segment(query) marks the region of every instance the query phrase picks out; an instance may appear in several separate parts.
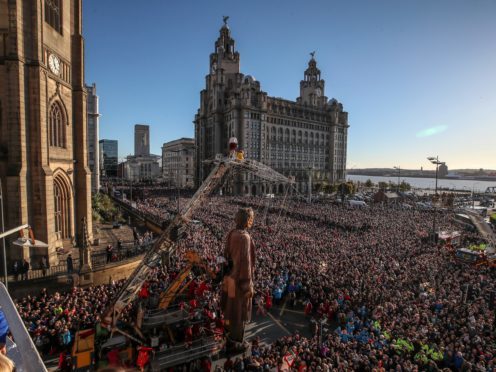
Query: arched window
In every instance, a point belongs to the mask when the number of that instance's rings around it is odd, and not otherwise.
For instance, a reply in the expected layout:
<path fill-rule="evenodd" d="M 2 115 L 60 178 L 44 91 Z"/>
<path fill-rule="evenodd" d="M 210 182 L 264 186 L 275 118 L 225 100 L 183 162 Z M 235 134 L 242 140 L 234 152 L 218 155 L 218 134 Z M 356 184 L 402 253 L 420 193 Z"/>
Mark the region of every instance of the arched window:
<path fill-rule="evenodd" d="M 59 33 L 62 33 L 62 15 L 61 0 L 45 0 L 45 22 L 46 22 Z"/>
<path fill-rule="evenodd" d="M 71 213 L 72 207 L 71 188 L 63 177 L 57 175 L 54 179 L 54 208 L 55 230 L 56 235 L 58 239 L 66 239 L 71 237 Z"/>
<path fill-rule="evenodd" d="M 55 227 L 55 231 L 56 235 L 61 233 L 62 220 L 61 216 L 62 214 L 61 207 L 62 203 L 62 199 L 61 190 L 57 183 L 54 183 L 54 209 Z"/>
<path fill-rule="evenodd" d="M 59 103 L 55 102 L 51 105 L 49 116 L 50 142 L 50 146 L 59 147 L 66 148 L 66 127 L 64 118 L 62 110 Z"/>

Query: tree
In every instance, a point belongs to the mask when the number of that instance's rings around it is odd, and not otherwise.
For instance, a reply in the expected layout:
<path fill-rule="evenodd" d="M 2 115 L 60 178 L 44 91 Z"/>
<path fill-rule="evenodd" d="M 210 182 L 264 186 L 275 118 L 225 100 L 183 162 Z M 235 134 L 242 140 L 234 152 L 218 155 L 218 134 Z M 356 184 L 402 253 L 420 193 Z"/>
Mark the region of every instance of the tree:
<path fill-rule="evenodd" d="M 348 195 L 353 193 L 354 191 L 354 186 L 352 182 L 344 182 L 340 184 L 338 188 L 340 194 L 341 193 L 343 195 Z"/>
<path fill-rule="evenodd" d="M 496 225 L 496 213 L 493 213 L 490 217 L 490 221 L 495 227 Z"/>
<path fill-rule="evenodd" d="M 385 181 L 380 181 L 378 185 L 379 187 L 379 189 L 384 190 L 386 190 L 388 187 L 388 183 L 384 182 Z"/>
<path fill-rule="evenodd" d="M 373 183 L 370 179 L 367 179 L 365 183 L 365 186 L 368 187 L 368 188 L 373 187 L 374 184 Z"/>
<path fill-rule="evenodd" d="M 123 219 L 122 214 L 120 210 L 114 203 L 108 195 L 101 193 L 95 193 L 92 198 L 92 215 L 96 222 L 100 222 L 105 221 L 110 222 L 115 220 L 122 221 Z"/>
<path fill-rule="evenodd" d="M 400 185 L 400 191 L 407 191 L 411 190 L 411 185 L 407 182 L 406 182 L 403 180 Z"/>

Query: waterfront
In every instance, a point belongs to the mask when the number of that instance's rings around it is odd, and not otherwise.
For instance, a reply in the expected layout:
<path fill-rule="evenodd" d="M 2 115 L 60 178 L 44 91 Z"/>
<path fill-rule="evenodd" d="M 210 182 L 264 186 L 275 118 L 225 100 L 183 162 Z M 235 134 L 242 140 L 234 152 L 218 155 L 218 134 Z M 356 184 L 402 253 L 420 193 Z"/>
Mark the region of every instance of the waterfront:
<path fill-rule="evenodd" d="M 446 189 L 463 190 L 479 192 L 485 192 L 486 188 L 496 186 L 496 181 L 461 180 L 455 179 L 438 179 L 438 188 Z M 413 188 L 428 189 L 435 189 L 435 178 L 400 177 L 400 182 L 404 181 L 410 184 Z M 398 177 L 367 176 L 363 175 L 348 175 L 346 179 L 353 181 L 365 182 L 369 179 L 376 184 L 380 182 L 391 182 L 396 185 L 398 181 Z"/>

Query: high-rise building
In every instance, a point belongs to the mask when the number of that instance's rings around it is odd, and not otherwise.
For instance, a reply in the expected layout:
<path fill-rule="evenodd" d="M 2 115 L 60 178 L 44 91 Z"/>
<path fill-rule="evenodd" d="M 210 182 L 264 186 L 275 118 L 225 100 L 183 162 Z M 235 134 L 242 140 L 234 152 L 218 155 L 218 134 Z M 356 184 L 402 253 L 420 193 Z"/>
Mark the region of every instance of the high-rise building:
<path fill-rule="evenodd" d="M 31 261 L 36 267 L 41 255 L 48 256 L 50 265 L 57 262 L 56 247 L 71 247 L 74 239 L 79 242 L 82 231 L 82 220 L 86 219 L 87 232 L 92 237 L 91 176 L 88 170 L 87 146 L 83 145 L 87 143 L 86 91 L 84 87 L 84 42 L 82 34 L 82 0 L 58 0 L 29 2 L 0 0 L 0 178 L 3 187 L 6 229 L 25 224 L 31 225 L 37 239 L 47 243 L 48 249 L 33 249 L 29 252 Z M 9 255 L 16 253 L 9 248 Z"/>
<path fill-rule="evenodd" d="M 163 144 L 162 151 L 162 174 L 164 181 L 169 183 L 170 186 L 181 188 L 190 188 L 194 187 L 194 167 L 195 145 L 195 140 L 192 138 L 181 138 Z"/>
<path fill-rule="evenodd" d="M 87 135 L 88 157 L 88 165 L 91 171 L 91 181 L 92 191 L 95 192 L 99 190 L 100 186 L 100 181 L 99 138 L 99 98 L 96 93 L 96 83 L 90 86 L 86 86 L 87 94 L 87 124 L 88 130 Z"/>
<path fill-rule="evenodd" d="M 135 126 L 135 137 L 134 156 L 146 156 L 150 155 L 150 144 L 149 125 L 137 124 Z"/>
<path fill-rule="evenodd" d="M 150 154 L 150 131 L 148 125 L 136 124 L 134 133 L 135 137 L 135 154 L 128 156 L 123 164 L 123 177 L 129 180 L 134 181 L 154 180 L 160 176 L 160 167 L 159 162 L 160 156 L 152 154 Z"/>
<path fill-rule="evenodd" d="M 218 153 L 226 153 L 229 137 L 237 137 L 239 146 L 244 150 L 245 157 L 265 163 L 286 176 L 295 176 L 298 191 L 306 192 L 309 184 L 308 180 L 311 175 L 314 184 L 327 182 L 332 183 L 345 180 L 348 127 L 348 114 L 336 99 L 328 99 L 325 95 L 325 84 L 313 53 L 300 83 L 300 96 L 294 101 L 268 96 L 267 92 L 262 91 L 260 82 L 251 76 L 240 74 L 240 55 L 235 48 L 235 41 L 226 22 L 220 30 L 220 35 L 216 42 L 214 51 L 210 56 L 210 72 L 206 77 L 206 88 L 200 92 L 200 107 L 195 117 L 196 173 L 195 178 L 198 186 L 207 175 L 210 165 L 205 165 L 204 160 L 211 159 Z M 250 175 L 245 175 L 238 183 L 236 192 L 256 194 L 282 191 L 283 185 L 271 185 L 258 181 Z"/>
<path fill-rule="evenodd" d="M 104 177 L 110 178 L 117 177 L 118 163 L 118 140 L 113 140 L 103 139 L 99 141 L 100 161 L 100 174 Z"/>

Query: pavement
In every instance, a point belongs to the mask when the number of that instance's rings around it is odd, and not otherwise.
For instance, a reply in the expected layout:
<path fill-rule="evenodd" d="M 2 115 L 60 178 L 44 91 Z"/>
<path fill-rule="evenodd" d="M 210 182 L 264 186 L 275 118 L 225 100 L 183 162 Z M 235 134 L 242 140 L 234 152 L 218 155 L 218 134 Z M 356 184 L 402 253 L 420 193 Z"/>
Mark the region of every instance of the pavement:
<path fill-rule="evenodd" d="M 49 293 L 57 291 L 70 291 L 72 287 L 72 283 L 68 280 L 68 276 L 64 273 L 60 273 L 57 275 L 49 275 L 43 278 L 40 273 L 37 278 L 30 277 L 30 280 L 19 280 L 15 281 L 13 275 L 9 275 L 9 292 L 13 298 L 21 298 L 30 295 L 38 295 L 41 289 L 46 288 Z M 99 239 L 98 245 L 91 246 L 93 253 L 97 253 L 105 251 L 107 245 L 112 244 L 116 246 L 119 239 L 125 242 L 133 241 L 133 235 L 132 228 L 127 225 L 122 225 L 122 227 L 114 229 L 111 224 L 97 224 L 94 237 Z M 64 249 L 64 253 L 58 255 L 59 262 L 64 263 L 69 253 L 75 259 L 79 257 L 79 248 L 72 248 Z M 34 270 L 41 272 L 42 270 Z"/>
<path fill-rule="evenodd" d="M 289 308 L 285 302 L 281 306 L 273 307 L 270 312 L 265 315 L 256 315 L 256 309 L 254 308 L 251 322 L 246 326 L 245 333 L 245 339 L 249 342 L 256 337 L 260 337 L 260 343 L 263 345 L 270 345 L 278 339 L 285 336 L 291 335 L 297 332 L 301 335 L 308 338 L 312 338 L 310 323 L 309 319 L 305 315 L 301 306 L 294 308 Z M 222 353 L 218 359 L 212 362 L 213 369 L 217 366 L 223 366 L 227 358 Z M 241 353 L 229 356 L 233 359 L 243 354 Z"/>
<path fill-rule="evenodd" d="M 93 253 L 97 253 L 105 250 L 108 244 L 112 244 L 116 246 L 118 240 L 125 242 L 134 241 L 132 229 L 129 225 L 124 224 L 119 228 L 113 228 L 112 224 L 94 224 L 94 238 L 99 240 L 97 245 L 93 245 L 92 248 Z M 75 247 L 76 248 L 71 248 L 65 249 L 64 253 L 58 255 L 59 261 L 64 261 L 69 253 L 70 253 L 74 259 L 79 257 L 79 248 Z"/>
<path fill-rule="evenodd" d="M 281 306 L 272 308 L 271 312 L 266 315 L 256 315 L 256 310 L 254 309 L 252 320 L 246 327 L 246 340 L 249 341 L 256 337 L 260 337 L 261 343 L 263 345 L 271 344 L 278 339 L 285 336 L 293 334 L 297 331 L 304 337 L 311 337 L 310 326 L 310 322 L 305 316 L 303 310 L 288 308 L 284 303 Z M 48 371 L 53 372 L 57 371 L 58 358 L 52 357 L 44 361 Z M 225 355 L 220 355 L 220 357 L 212 362 L 213 370 L 217 366 L 223 366 L 226 360 Z M 242 353 L 235 355 L 231 355 L 231 359 L 235 359 L 238 356 L 242 356 Z"/>
<path fill-rule="evenodd" d="M 473 210 L 465 209 L 466 213 L 467 213 L 481 235 L 486 239 L 491 242 L 496 242 L 496 237 L 490 226 L 485 222 L 481 215 L 474 211 Z"/>

